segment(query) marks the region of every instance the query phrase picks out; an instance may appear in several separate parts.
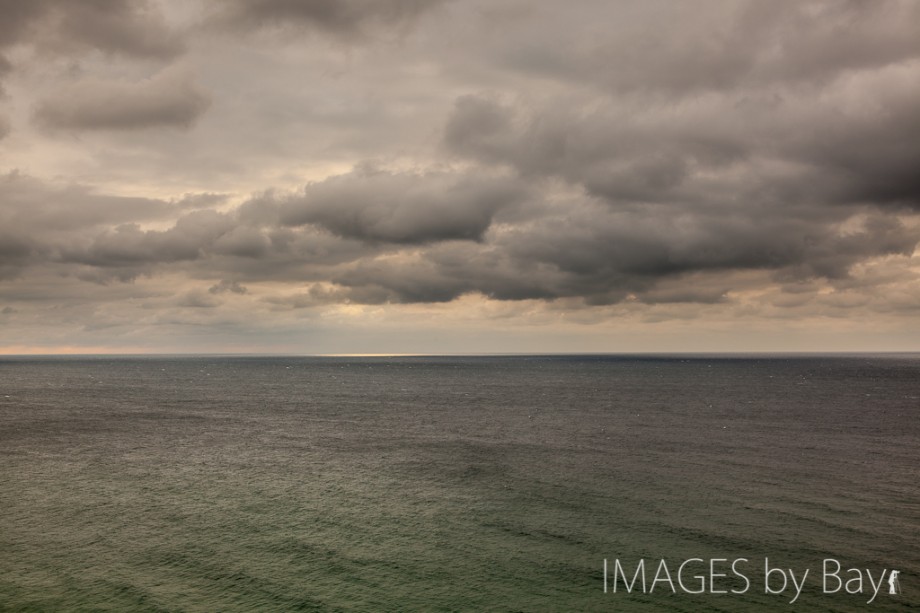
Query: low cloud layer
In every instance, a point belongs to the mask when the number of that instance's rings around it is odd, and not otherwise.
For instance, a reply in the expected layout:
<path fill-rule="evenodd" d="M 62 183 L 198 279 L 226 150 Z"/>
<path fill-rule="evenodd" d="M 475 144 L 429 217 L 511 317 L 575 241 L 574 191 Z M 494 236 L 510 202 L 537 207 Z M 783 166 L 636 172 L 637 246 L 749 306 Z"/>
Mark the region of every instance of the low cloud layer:
<path fill-rule="evenodd" d="M 308 2 L 292 0 L 225 0 L 213 3 L 213 12 L 210 18 L 217 25 L 238 31 L 269 29 L 296 29 L 305 28 L 347 37 L 359 37 L 394 29 L 400 31 L 412 25 L 421 14 L 443 4 L 447 0 L 312 0 Z"/>
<path fill-rule="evenodd" d="M 334 177 L 306 186 L 300 194 L 285 197 L 263 208 L 273 209 L 279 224 L 285 227 L 312 225 L 326 230 L 337 236 L 371 242 L 417 244 L 451 240 L 481 240 L 497 212 L 502 209 L 521 204 L 527 196 L 527 189 L 519 181 L 491 178 L 484 174 L 456 175 L 448 173 L 415 174 L 368 170 L 364 168 L 348 174 Z"/>
<path fill-rule="evenodd" d="M 25 2 L 14 0 L 3 0 L 0 4 L 0 48 L 20 44 L 30 44 L 39 47 L 43 52 L 66 53 L 88 49 L 94 49 L 141 58 L 170 58 L 182 52 L 185 47 L 181 37 L 168 26 L 154 1 L 93 0 L 89 2 L 75 2 L 68 0 L 32 0 Z"/>
<path fill-rule="evenodd" d="M 378 318 L 423 330 L 442 318 L 487 330 L 513 324 L 555 331 L 568 324 L 602 328 L 630 321 L 673 331 L 678 321 L 748 329 L 778 321 L 847 321 L 907 340 L 920 302 L 920 178 L 920 46 L 913 31 L 920 14 L 912 2 L 774 4 L 637 2 L 366 2 L 355 0 L 201 3 L 194 12 L 173 1 L 69 4 L 44 1 L 33 4 L 0 3 L 0 45 L 7 57 L 5 81 L 17 104 L 0 107 L 0 138 L 16 150 L 0 160 L 0 324 L 24 326 L 22 335 L 65 329 L 132 348 L 158 330 L 207 330 L 241 339 L 290 335 L 304 320 L 399 340 Z"/>
<path fill-rule="evenodd" d="M 43 128 L 63 130 L 133 130 L 166 127 L 188 129 L 211 105 L 210 97 L 199 87 L 195 85 L 190 76 L 180 73 L 162 73 L 140 83 L 108 82 L 86 80 L 62 89 L 56 93 L 55 97 L 40 101 L 35 113 L 35 119 Z"/>
<path fill-rule="evenodd" d="M 125 57 L 140 60 L 168 61 L 183 53 L 186 47 L 182 36 L 168 25 L 156 3 L 143 0 L 94 0 L 90 2 L 75 2 L 67 0 L 32 0 L 25 2 L 14 0 L 1 0 L 0 5 L 0 79 L 12 72 L 20 62 L 11 60 L 9 54 L 20 55 L 21 48 L 28 49 L 40 59 L 76 57 L 96 51 L 115 57 Z"/>

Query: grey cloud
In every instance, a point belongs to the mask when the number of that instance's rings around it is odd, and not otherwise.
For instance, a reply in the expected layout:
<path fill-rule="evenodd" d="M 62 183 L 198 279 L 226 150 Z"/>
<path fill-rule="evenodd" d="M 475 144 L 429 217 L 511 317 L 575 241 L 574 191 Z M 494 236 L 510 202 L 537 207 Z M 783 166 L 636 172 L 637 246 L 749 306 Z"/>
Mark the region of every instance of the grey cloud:
<path fill-rule="evenodd" d="M 465 95 L 456 99 L 453 111 L 445 127 L 444 139 L 449 148 L 456 152 L 475 156 L 489 162 L 504 161 L 508 158 L 514 145 L 515 131 L 515 110 L 492 98 L 483 96 Z"/>
<path fill-rule="evenodd" d="M 224 279 L 218 283 L 210 287 L 208 290 L 211 294 L 220 294 L 229 292 L 242 295 L 248 293 L 247 288 L 243 286 L 236 281 L 232 281 Z"/>
<path fill-rule="evenodd" d="M 882 256 L 910 256 L 920 239 L 914 230 L 886 212 L 872 207 L 796 206 L 777 216 L 771 202 L 727 206 L 723 203 L 686 206 L 645 201 L 626 207 L 613 207 L 588 196 L 551 201 L 509 179 L 474 181 L 466 172 L 417 174 L 359 170 L 308 186 L 296 195 L 264 194 L 227 213 L 205 208 L 180 215 L 181 206 L 160 202 L 180 217 L 168 229 L 145 229 L 133 222 L 104 229 L 88 224 L 82 232 L 63 235 L 41 225 L 53 225 L 53 217 L 38 215 L 31 223 L 28 240 L 4 239 L 4 274 L 11 277 L 29 263 L 79 266 L 74 273 L 83 280 L 105 284 L 163 272 L 182 272 L 198 279 L 225 279 L 207 289 L 210 295 L 248 292 L 241 282 L 285 281 L 314 284 L 307 293 L 274 299 L 276 307 L 299 308 L 339 302 L 360 304 L 448 302 L 466 294 L 480 294 L 499 301 L 578 299 L 589 305 L 611 304 L 630 299 L 649 304 L 692 302 L 713 304 L 725 301 L 731 282 L 700 285 L 699 276 L 718 276 L 734 271 L 761 271 L 787 285 L 813 279 L 846 280 L 855 264 Z M 184 297 L 184 306 L 208 306 L 216 303 Z M 495 223 L 509 205 L 523 210 Z M 85 192 L 64 192 L 65 197 L 86 198 Z"/>
<path fill-rule="evenodd" d="M 176 206 L 168 202 L 150 198 L 115 196 L 97 193 L 87 186 L 73 183 L 60 185 L 46 182 L 13 170 L 0 176 L 0 226 L 4 235 L 0 241 L 0 270 L 4 276 L 14 276 L 29 265 L 45 263 L 62 250 L 68 250 L 73 243 L 85 240 L 104 229 L 122 223 L 159 221 L 173 218 L 177 213 Z"/>
<path fill-rule="evenodd" d="M 302 228 L 285 228 L 263 227 L 260 231 L 268 240 L 268 248 L 256 255 L 251 253 L 228 253 L 221 248 L 222 241 L 218 239 L 202 248 L 203 257 L 183 264 L 189 272 L 198 278 L 209 278 L 231 277 L 239 282 L 291 282 L 320 281 L 328 279 L 331 271 L 350 262 L 354 262 L 398 247 L 382 245 L 369 245 L 355 240 L 339 238 L 324 231 L 309 226 Z M 232 230 L 227 233 L 232 234 L 239 232 L 251 233 L 255 228 L 240 220 L 236 232 Z"/>
<path fill-rule="evenodd" d="M 303 26 L 341 36 L 364 36 L 378 29 L 400 29 L 412 24 L 421 14 L 447 1 L 445 0 L 227 0 L 215 3 L 215 10 L 212 20 L 221 26 L 239 30 L 252 30 L 269 27 L 292 27 Z"/>
<path fill-rule="evenodd" d="M 180 35 L 170 29 L 154 4 L 143 0 L 83 0 L 76 2 L 69 0 L 1 0 L 0 5 L 0 46 L 8 46 L 18 43 L 31 42 L 43 50 L 67 54 L 85 48 L 137 57 L 171 58 L 185 50 Z"/>
<path fill-rule="evenodd" d="M 70 57 L 93 50 L 132 58 L 166 60 L 176 57 L 186 49 L 181 34 L 170 29 L 156 5 L 144 0 L 0 0 L 0 78 L 14 69 L 13 63 L 1 52 L 16 45 L 28 46 L 40 54 Z M 0 95 L 4 90 L 0 82 Z"/>
<path fill-rule="evenodd" d="M 641 293 L 638 298 L 642 302 L 646 304 L 663 304 L 684 303 L 707 304 L 717 304 L 726 302 L 726 290 L 708 288 L 700 289 L 689 287 L 674 290 L 655 288 L 649 290 Z"/>
<path fill-rule="evenodd" d="M 47 62 L 49 56 L 75 59 L 93 51 L 136 59 L 171 60 L 186 51 L 182 35 L 169 27 L 156 4 L 145 0 L 0 0 L 0 98 L 5 93 L 3 79 L 16 68 L 5 52 L 14 47 L 26 47 L 31 53 L 25 55 L 25 63 Z M 63 88 L 55 98 L 39 102 L 35 117 L 47 127 L 69 129 L 120 129 L 166 125 L 186 127 L 207 108 L 209 98 L 190 82 L 178 81 L 172 85 L 148 82 L 133 89 L 121 83 L 83 82 Z M 9 122 L 0 115 L 0 140 L 10 131 Z"/>
<path fill-rule="evenodd" d="M 96 236 L 88 246 L 62 249 L 62 260 L 100 267 L 132 266 L 195 260 L 220 237 L 233 229 L 234 223 L 229 216 L 215 211 L 205 210 L 190 213 L 180 218 L 173 227 L 167 230 L 142 230 L 138 224 L 124 224 Z"/>
<path fill-rule="evenodd" d="M 0 225 L 25 235 L 43 234 L 52 231 L 71 231 L 94 226 L 163 219 L 174 215 L 177 210 L 173 204 L 150 198 L 115 196 L 97 193 L 88 186 L 73 183 L 63 185 L 51 184 L 17 171 L 13 171 L 0 176 Z"/>
<path fill-rule="evenodd" d="M 220 306 L 221 300 L 216 297 L 213 292 L 205 292 L 198 290 L 193 290 L 182 295 L 177 302 L 177 306 L 192 308 L 214 308 Z"/>
<path fill-rule="evenodd" d="M 4 228 L 0 233 L 0 279 L 8 279 L 17 276 L 23 267 L 28 263 L 36 248 L 33 242 L 29 237 L 13 233 Z"/>
<path fill-rule="evenodd" d="M 680 185 L 687 176 L 689 163 L 719 164 L 729 153 L 715 156 L 709 149 L 717 148 L 699 144 L 690 136 L 672 136 L 667 150 L 660 147 L 666 132 L 675 130 L 663 124 L 644 129 L 633 125 L 625 114 L 608 111 L 581 113 L 574 109 L 557 110 L 553 106 L 526 112 L 488 97 L 465 96 L 458 99 L 445 128 L 444 143 L 450 151 L 486 164 L 507 164 L 525 176 L 536 178 L 554 176 L 582 185 L 591 193 L 613 199 L 651 200 L 665 198 L 667 192 Z M 737 145 L 726 143 L 719 148 L 726 150 L 737 149 Z"/>
<path fill-rule="evenodd" d="M 284 200 L 277 208 L 280 224 L 287 226 L 314 224 L 342 237 L 370 241 L 413 244 L 447 240 L 480 240 L 500 209 L 520 204 L 529 193 L 519 182 L 507 179 L 434 173 L 421 174 L 360 170 L 308 185 L 300 196 Z"/>
<path fill-rule="evenodd" d="M 890 0 L 871 2 L 767 3 L 752 1 L 726 2 L 718 0 L 688 3 L 638 1 L 588 4 L 593 21 L 586 23 L 583 12 L 559 3 L 536 3 L 539 19 L 531 19 L 527 28 L 506 28 L 472 52 L 485 54 L 503 70 L 581 84 L 618 93 L 635 93 L 673 96 L 687 93 L 748 88 L 783 82 L 807 83 L 826 80 L 851 71 L 866 70 L 894 64 L 916 57 L 920 50 L 915 26 L 920 18 L 920 9 L 914 1 Z"/>
<path fill-rule="evenodd" d="M 241 257 L 258 258 L 266 254 L 272 247 L 271 239 L 258 229 L 246 226 L 237 226 L 219 237 L 213 242 L 213 249 L 216 253 Z"/>
<path fill-rule="evenodd" d="M 558 177 L 612 202 L 668 202 L 705 203 L 771 200 L 783 208 L 800 203 L 860 203 L 920 207 L 916 168 L 920 166 L 920 123 L 914 110 L 920 101 L 920 88 L 911 77 L 917 71 L 898 67 L 892 73 L 862 77 L 866 90 L 856 89 L 845 79 L 824 90 L 795 91 L 784 95 L 712 96 L 645 108 L 631 106 L 584 110 L 576 108 L 558 109 L 550 104 L 526 110 L 484 96 L 459 98 L 444 130 L 444 144 L 450 152 L 486 164 L 504 164 L 529 177 Z"/>
<path fill-rule="evenodd" d="M 347 301 L 369 304 L 427 302 L 448 302 L 475 289 L 463 279 L 445 273 L 432 261 L 416 260 L 392 262 L 386 260 L 362 262 L 344 274 L 333 279 L 334 283 L 348 288 L 344 295 Z"/>
<path fill-rule="evenodd" d="M 817 278 L 845 279 L 854 265 L 867 259 L 889 255 L 910 256 L 920 239 L 915 232 L 882 213 L 867 214 L 860 229 L 843 234 L 822 219 L 772 219 L 766 209 L 728 219 L 717 212 L 684 214 L 662 208 L 623 213 L 585 208 L 547 216 L 493 235 L 486 244 L 437 244 L 411 255 L 360 260 L 332 278 L 335 283 L 349 289 L 344 297 L 353 302 L 446 302 L 468 293 L 479 293 L 497 300 L 580 298 L 588 304 L 612 304 L 634 296 L 638 301 L 653 304 L 673 302 L 722 303 L 730 284 L 699 289 L 693 275 L 723 275 L 732 271 L 772 271 L 777 281 Z M 667 279 L 667 290 L 659 287 Z"/>
<path fill-rule="evenodd" d="M 263 299 L 266 304 L 274 305 L 274 310 L 300 309 L 317 307 L 331 304 L 352 302 L 348 288 L 332 287 L 314 282 L 306 291 L 298 293 L 274 296 L 268 296 Z M 386 295 L 382 295 L 379 300 L 369 296 L 363 296 L 367 299 L 355 301 L 364 304 L 381 304 L 386 302 Z"/>
<path fill-rule="evenodd" d="M 0 0 L 0 14 L 3 18 L 0 22 L 0 46 L 6 46 L 17 42 L 25 32 L 30 22 L 44 11 L 44 5 L 41 1 L 29 2 L 22 2 L 18 0 Z"/>
<path fill-rule="evenodd" d="M 207 110 L 211 103 L 210 96 L 194 83 L 191 76 L 180 70 L 167 70 L 139 83 L 115 82 L 84 80 L 59 91 L 55 97 L 41 101 L 35 110 L 35 120 L 44 127 L 55 130 L 134 130 L 161 127 L 188 129 Z"/>
<path fill-rule="evenodd" d="M 521 260 L 543 262 L 571 275 L 572 288 L 581 293 L 590 293 L 593 288 L 603 289 L 618 281 L 630 289 L 644 286 L 648 280 L 700 271 L 757 270 L 792 271 L 799 276 L 844 277 L 851 266 L 862 259 L 889 254 L 910 255 L 920 238 L 895 220 L 883 215 L 870 216 L 861 231 L 851 234 L 841 234 L 821 220 L 772 218 L 766 209 L 726 218 L 720 212 L 687 214 L 665 209 L 652 209 L 634 213 L 583 213 L 571 220 L 545 219 L 528 232 L 515 231 L 503 239 L 505 249 Z"/>
<path fill-rule="evenodd" d="M 357 262 L 332 278 L 336 284 L 346 289 L 343 298 L 350 302 L 367 304 L 392 303 L 428 303 L 449 302 L 465 294 L 478 293 L 497 300 L 553 299 L 561 295 L 555 288 L 564 282 L 565 274 L 529 261 L 515 259 L 501 249 L 473 243 L 435 244 L 423 252 L 402 258 L 370 258 Z"/>
<path fill-rule="evenodd" d="M 247 304 L 281 310 L 337 304 L 445 303 L 473 293 L 498 301 L 556 301 L 558 309 L 622 303 L 621 309 L 655 308 L 656 317 L 669 317 L 691 303 L 720 309 L 738 306 L 738 292 L 779 294 L 777 308 L 806 310 L 826 288 L 853 293 L 841 302 L 882 310 L 892 282 L 866 268 L 901 269 L 898 288 L 912 283 L 920 194 L 920 88 L 915 4 L 901 2 L 808 4 L 595 2 L 573 7 L 550 1 L 468 10 L 459 2 L 424 23 L 438 28 L 371 55 L 303 45 L 303 32 L 323 32 L 348 40 L 402 29 L 439 3 L 236 1 L 219 4 L 209 18 L 236 32 L 287 29 L 282 70 L 303 70 L 296 94 L 280 79 L 239 103 L 239 112 L 266 118 L 247 132 L 225 127 L 215 142 L 235 147 L 207 162 L 239 169 L 244 178 L 203 187 L 227 192 L 270 175 L 284 181 L 375 156 L 403 172 L 363 167 L 305 185 L 300 191 L 259 193 L 234 210 L 227 196 L 207 192 L 168 199 L 111 197 L 82 186 L 51 186 L 14 174 L 0 179 L 0 274 L 12 280 L 30 265 L 48 278 L 112 284 L 97 290 L 111 296 L 116 283 L 165 274 L 200 288 L 171 287 L 158 306 L 192 308 L 182 316 L 207 318 L 204 308 Z M 159 126 L 188 127 L 206 110 L 207 98 L 186 72 L 168 70 L 143 83 L 84 81 L 39 104 L 35 119 L 51 130 L 125 130 Z M 135 57 L 154 51 L 127 51 L 99 25 L 93 48 Z M 258 62 L 241 49 L 232 61 L 275 71 L 263 47 Z M 54 29 L 30 9 L 10 6 L 29 27 Z M 227 43 L 211 38 L 189 55 L 190 65 Z M 234 82 L 239 74 L 212 58 L 216 84 Z M 145 161 L 143 145 L 131 133 L 105 140 L 125 142 Z M 222 126 L 209 122 L 191 136 L 211 139 Z M 278 134 L 306 118 L 312 132 Z M 85 45 L 68 24 L 67 46 Z M 907 304 L 917 293 L 903 289 L 897 302 Z M 205 170 L 190 163 L 199 185 Z M 316 51 L 309 63 L 294 57 Z"/>
<path fill-rule="evenodd" d="M 75 2 L 57 3 L 55 7 L 61 44 L 61 50 L 67 52 L 70 45 L 80 45 L 142 58 L 149 57 L 163 59 L 171 58 L 184 51 L 184 43 L 177 33 L 170 31 L 162 16 L 151 3 L 137 0 L 126 2 L 122 0 L 94 0 L 87 2 Z"/>

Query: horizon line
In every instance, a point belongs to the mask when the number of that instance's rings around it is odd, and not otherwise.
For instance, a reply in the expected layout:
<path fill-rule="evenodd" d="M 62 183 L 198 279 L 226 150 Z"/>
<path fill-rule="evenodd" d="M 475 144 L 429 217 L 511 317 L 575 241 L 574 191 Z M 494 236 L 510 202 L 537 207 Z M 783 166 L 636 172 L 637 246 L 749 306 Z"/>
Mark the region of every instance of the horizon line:
<path fill-rule="evenodd" d="M 418 352 L 396 353 L 368 353 L 354 352 L 318 353 L 253 352 L 114 352 L 4 353 L 0 352 L 0 359 L 5 358 L 122 357 L 252 357 L 279 358 L 335 358 L 358 357 L 551 357 L 656 356 L 830 356 L 909 355 L 920 354 L 920 349 L 911 350 L 756 350 L 698 351 L 694 350 L 658 351 L 563 352 L 558 351 L 536 352 L 457 352 L 435 353 Z"/>

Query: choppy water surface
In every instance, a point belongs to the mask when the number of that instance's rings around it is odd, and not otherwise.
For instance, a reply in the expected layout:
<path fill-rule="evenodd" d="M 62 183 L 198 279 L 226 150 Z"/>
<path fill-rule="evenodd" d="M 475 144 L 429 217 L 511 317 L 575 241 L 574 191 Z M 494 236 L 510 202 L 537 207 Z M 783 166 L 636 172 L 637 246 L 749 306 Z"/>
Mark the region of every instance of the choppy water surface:
<path fill-rule="evenodd" d="M 624 611 L 901 610 L 920 606 L 920 358 L 913 356 L 858 356 L 829 358 L 623 357 L 339 358 L 8 358 L 0 360 L 0 609 L 16 610 Z M 753 588 L 741 595 L 603 593 L 602 560 L 636 562 L 692 558 L 749 558 Z M 868 608 L 863 596 L 823 594 L 817 574 L 823 558 L 837 558 L 847 567 L 901 569 L 901 596 L 882 595 Z M 813 571 L 799 600 L 763 594 L 760 564 L 766 555 L 775 565 Z"/>

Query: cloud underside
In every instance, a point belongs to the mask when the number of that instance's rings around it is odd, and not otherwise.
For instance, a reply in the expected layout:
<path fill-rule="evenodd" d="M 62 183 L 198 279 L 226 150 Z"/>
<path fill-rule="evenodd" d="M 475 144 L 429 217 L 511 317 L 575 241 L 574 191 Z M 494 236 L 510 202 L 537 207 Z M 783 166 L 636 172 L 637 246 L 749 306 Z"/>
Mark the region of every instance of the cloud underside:
<path fill-rule="evenodd" d="M 246 45 L 264 45 L 279 30 L 288 62 L 320 32 L 353 50 L 386 49 L 402 61 L 418 43 L 425 65 L 393 69 L 412 96 L 380 80 L 354 90 L 424 144 L 359 138 L 361 132 L 400 133 L 395 127 L 337 125 L 346 135 L 329 147 L 354 165 L 294 190 L 271 189 L 230 199 L 207 193 L 172 199 L 119 196 L 75 181 L 52 182 L 14 171 L 0 178 L 0 280 L 8 285 L 5 299 L 15 304 L 54 295 L 54 288 L 37 289 L 28 278 L 67 278 L 94 288 L 129 288 L 145 279 L 182 278 L 171 305 L 200 312 L 241 300 L 281 310 L 341 305 L 447 303 L 472 294 L 506 302 L 531 301 L 589 307 L 629 303 L 722 305 L 769 290 L 783 295 L 772 304 L 793 309 L 833 292 L 873 299 L 878 309 L 898 310 L 918 299 L 915 249 L 920 239 L 920 57 L 916 2 L 827 3 L 586 3 L 584 12 L 556 3 L 478 5 L 470 18 L 461 3 L 419 0 L 230 1 L 206 3 L 200 22 L 183 35 L 168 26 L 151 3 L 43 1 L 32 4 L 0 2 L 0 48 L 30 43 L 51 55 L 90 49 L 159 65 L 148 79 L 80 78 L 32 101 L 30 120 L 49 138 L 71 139 L 75 134 L 162 130 L 179 139 L 238 92 L 210 91 L 199 85 L 194 59 L 179 60 L 199 37 L 245 36 Z M 270 142 L 306 113 L 293 103 L 263 139 Z M 418 137 L 412 113 L 422 103 L 433 128 Z M 330 107 L 347 106 L 343 96 L 328 82 Z M 297 81 L 298 92 L 323 89 L 317 83 Z M 0 140 L 14 128 L 0 115 Z M 440 79 L 436 96 L 424 79 Z M 451 29 L 455 21 L 482 26 Z"/>
<path fill-rule="evenodd" d="M 105 284 L 180 271 L 202 281 L 197 306 L 217 306 L 215 296 L 247 293 L 246 289 L 264 282 L 281 283 L 293 289 L 285 297 L 272 296 L 275 304 L 299 307 L 338 303 L 364 304 L 446 302 L 467 294 L 480 294 L 499 301 L 577 299 L 587 306 L 627 301 L 720 303 L 732 290 L 733 273 L 756 271 L 775 284 L 800 284 L 819 280 L 851 286 L 853 267 L 879 258 L 910 257 L 918 241 L 917 230 L 882 206 L 861 204 L 818 205 L 771 200 L 739 203 L 733 198 L 689 206 L 680 200 L 642 201 L 626 204 L 585 194 L 563 194 L 551 197 L 525 177 L 510 175 L 486 176 L 483 171 L 420 173 L 361 168 L 307 186 L 297 193 L 263 193 L 235 208 L 183 210 L 181 202 L 108 197 L 75 187 L 52 188 L 26 176 L 8 175 L 0 184 L 0 196 L 9 204 L 1 213 L 4 231 L 0 272 L 10 279 L 24 274 L 31 267 L 51 267 L 86 281 Z M 79 201 L 83 213 L 68 220 L 58 200 Z M 725 280 L 699 287 L 700 275 Z M 125 223 L 110 225 L 119 216 Z"/>

